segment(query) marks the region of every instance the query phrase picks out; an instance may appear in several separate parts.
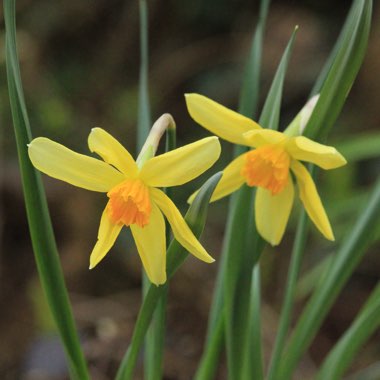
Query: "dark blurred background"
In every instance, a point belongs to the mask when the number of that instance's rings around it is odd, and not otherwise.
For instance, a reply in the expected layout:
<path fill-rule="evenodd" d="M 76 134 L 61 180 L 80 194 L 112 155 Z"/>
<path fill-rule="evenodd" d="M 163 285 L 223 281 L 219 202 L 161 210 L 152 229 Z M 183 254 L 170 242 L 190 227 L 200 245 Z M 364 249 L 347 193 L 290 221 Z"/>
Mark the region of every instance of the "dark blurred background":
<path fill-rule="evenodd" d="M 88 154 L 87 137 L 92 127 L 104 127 L 135 154 L 139 58 L 139 18 L 137 1 L 77 0 L 52 2 L 48 0 L 19 0 L 17 4 L 18 45 L 25 95 L 34 136 L 46 136 L 80 152 Z M 243 72 L 258 11 L 258 1 L 238 0 L 219 0 L 169 1 L 151 0 L 149 4 L 150 94 L 153 120 L 167 111 L 176 119 L 179 146 L 209 134 L 192 121 L 186 111 L 183 94 L 187 92 L 200 92 L 236 110 Z M 83 190 L 45 177 L 46 189 L 62 263 L 77 323 L 92 376 L 94 380 L 112 379 L 130 338 L 140 303 L 141 281 L 141 264 L 128 231 L 123 233 L 106 259 L 93 271 L 88 271 L 88 258 L 96 238 L 101 211 L 105 204 L 104 195 Z M 4 24 L 1 20 L 0 59 L 0 190 L 1 194 L 0 237 L 0 378 L 5 380 L 22 379 L 67 379 L 65 363 L 49 312 L 39 286 L 26 220 L 6 85 L 4 53 Z M 272 1 L 265 37 L 261 87 L 262 104 L 285 46 L 295 25 L 300 25 L 285 85 L 281 124 L 284 128 L 302 106 L 338 35 L 349 7 L 350 1 L 309 0 L 305 1 Z M 165 380 L 191 380 L 202 350 L 209 305 L 218 263 L 209 266 L 190 257 L 173 281 L 170 292 L 165 358 Z M 329 141 L 338 146 L 363 134 L 379 132 L 380 118 L 380 8 L 375 4 L 369 47 L 364 64 Z M 316 367 L 349 324 L 379 278 L 380 270 L 379 245 L 372 247 L 337 301 L 303 362 L 297 379 L 311 379 Z M 365 157 L 336 172 L 323 173 L 318 180 L 319 188 L 336 233 L 337 241 L 342 241 L 359 214 L 380 167 L 380 159 Z M 297 213 L 295 209 L 284 241 L 277 249 L 267 249 L 262 257 L 264 300 L 263 308 L 265 356 L 269 354 L 275 335 Z M 215 258 L 219 257 L 223 238 L 227 199 L 212 205 L 202 241 Z M 304 268 L 305 272 L 334 250 L 335 246 L 323 240 L 313 227 L 310 235 Z M 176 192 L 174 198 L 182 211 L 186 210 L 185 198 L 213 172 L 223 167 L 231 157 L 231 145 L 223 142 L 223 155 L 219 163 L 202 177 Z M 380 360 L 379 332 L 355 359 L 351 372 Z M 222 357 L 218 379 L 225 379 L 225 365 Z M 299 312 L 308 289 L 306 285 L 300 292 Z M 141 378 L 141 363 L 135 379 Z"/>

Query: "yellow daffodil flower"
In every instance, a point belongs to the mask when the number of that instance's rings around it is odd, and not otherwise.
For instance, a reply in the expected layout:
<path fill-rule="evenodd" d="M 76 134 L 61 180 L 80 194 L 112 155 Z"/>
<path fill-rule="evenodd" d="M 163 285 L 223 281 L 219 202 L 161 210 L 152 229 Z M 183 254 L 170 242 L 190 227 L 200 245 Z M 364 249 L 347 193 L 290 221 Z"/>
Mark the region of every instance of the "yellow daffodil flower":
<path fill-rule="evenodd" d="M 199 94 L 186 94 L 186 101 L 188 110 L 191 116 L 196 122 L 216 135 L 230 142 L 256 148 L 235 158 L 224 170 L 222 177 L 210 201 L 214 201 L 230 194 L 245 184 L 258 187 L 255 200 L 255 217 L 257 229 L 261 236 L 273 246 L 278 245 L 281 241 L 288 221 L 294 198 L 294 188 L 293 181 L 290 171 L 294 176 L 298 186 L 299 196 L 309 217 L 322 234 L 329 240 L 334 240 L 334 236 L 327 216 L 317 191 L 314 181 L 301 161 L 312 163 L 317 165 L 324 169 L 334 169 L 347 163 L 344 157 L 333 147 L 320 144 L 302 136 L 293 137 L 277 131 L 264 129 L 252 120 L 229 109 Z"/>
<path fill-rule="evenodd" d="M 90 256 L 90 269 L 96 266 L 110 250 L 123 226 L 129 226 L 146 272 L 151 282 L 158 285 L 166 282 L 166 250 L 164 214 L 171 226 L 174 236 L 178 242 L 197 258 L 209 263 L 214 261 L 195 237 L 172 201 L 158 187 L 167 187 L 181 185 L 195 178 L 213 165 L 220 155 L 220 144 L 217 137 L 206 138 L 158 156 L 149 158 L 138 165 L 127 150 L 119 142 L 103 129 L 93 128 L 89 136 L 88 141 L 90 151 L 99 155 L 103 160 L 76 153 L 62 145 L 42 137 L 34 139 L 29 145 L 29 156 L 33 164 L 37 169 L 50 176 L 89 190 L 107 193 L 108 201 L 101 218 L 97 242 Z"/>

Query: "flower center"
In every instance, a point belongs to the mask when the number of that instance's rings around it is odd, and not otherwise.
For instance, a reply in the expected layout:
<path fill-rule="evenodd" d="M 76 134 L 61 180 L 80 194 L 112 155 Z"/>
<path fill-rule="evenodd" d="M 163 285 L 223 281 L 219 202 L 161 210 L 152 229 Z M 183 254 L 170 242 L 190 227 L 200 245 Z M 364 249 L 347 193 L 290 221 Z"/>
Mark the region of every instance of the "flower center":
<path fill-rule="evenodd" d="M 272 195 L 276 195 L 282 191 L 288 183 L 289 175 L 290 158 L 288 154 L 281 145 L 275 144 L 263 146 L 251 151 L 246 154 L 246 161 L 240 173 L 246 178 L 246 183 L 250 186 L 257 186 L 265 188 L 271 191 Z"/>
<path fill-rule="evenodd" d="M 107 207 L 109 215 L 113 223 L 117 224 L 122 223 L 128 226 L 132 224 L 136 224 L 140 227 L 143 227 L 148 224 L 151 211 L 151 205 L 148 187 L 139 179 L 128 179 L 116 186 L 107 193 L 107 195 L 110 199 Z"/>

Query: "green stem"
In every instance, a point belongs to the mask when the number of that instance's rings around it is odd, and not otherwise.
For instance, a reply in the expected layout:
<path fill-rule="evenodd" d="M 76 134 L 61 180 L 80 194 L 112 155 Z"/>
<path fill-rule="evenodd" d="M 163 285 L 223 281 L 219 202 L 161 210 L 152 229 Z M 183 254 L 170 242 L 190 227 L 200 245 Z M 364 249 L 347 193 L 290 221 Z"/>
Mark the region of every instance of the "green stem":
<path fill-rule="evenodd" d="M 243 366 L 241 377 L 241 379 L 249 379 L 262 380 L 264 377 L 263 362 L 263 358 L 261 330 L 261 295 L 260 272 L 260 265 L 258 262 L 253 269 L 250 293 L 250 302 L 247 338 L 245 344 Z"/>
<path fill-rule="evenodd" d="M 140 309 L 133 333 L 129 348 L 126 353 L 118 370 L 115 380 L 133 380 L 133 372 L 141 346 L 149 326 L 151 326 L 151 321 L 158 302 L 162 296 L 167 290 L 167 284 L 158 287 L 150 286 L 144 298 L 142 306 Z"/>
<path fill-rule="evenodd" d="M 222 348 L 224 341 L 225 336 L 224 329 L 224 316 L 221 312 L 217 317 L 213 324 L 214 326 L 212 333 L 210 333 L 205 346 L 206 348 L 202 355 L 197 371 L 194 377 L 194 380 L 212 379 L 217 370 L 218 364 L 218 359 L 221 353 Z"/>
<path fill-rule="evenodd" d="M 149 380 L 161 380 L 163 371 L 163 356 L 165 335 L 167 299 L 168 291 L 168 286 L 166 286 L 157 302 L 156 310 L 155 310 L 148 330 L 146 336 L 145 358 L 144 369 L 145 370 L 144 377 Z"/>
<path fill-rule="evenodd" d="M 290 267 L 288 272 L 288 276 L 283 304 L 280 318 L 278 331 L 275 342 L 268 374 L 268 380 L 272 380 L 278 378 L 279 374 L 278 372 L 281 358 L 282 357 L 285 344 L 285 340 L 290 326 L 293 307 L 296 294 L 296 287 L 302 261 L 306 239 L 307 233 L 307 219 L 305 211 L 303 209 L 298 222 L 296 236 L 291 257 Z"/>
<path fill-rule="evenodd" d="M 132 378 L 138 355 L 146 333 L 159 300 L 167 290 L 167 284 L 160 286 L 150 285 L 149 289 L 145 297 L 136 322 L 130 345 L 123 359 L 116 376 L 116 380 L 131 380 Z M 185 216 L 185 220 L 193 232 L 196 237 L 200 236 L 203 230 L 206 220 L 209 202 L 212 194 L 221 177 L 221 173 L 217 173 L 208 180 L 201 188 L 194 200 Z M 188 252 L 175 240 L 172 240 L 167 252 L 167 267 L 168 281 L 172 278 L 176 271 L 188 256 Z"/>
<path fill-rule="evenodd" d="M 148 330 L 146 338 L 145 367 L 145 378 L 148 380 L 161 380 L 163 375 L 163 366 L 164 346 L 166 326 L 166 313 L 167 307 L 168 287 L 166 287 L 159 300 L 155 311 L 152 318 L 151 324 Z M 168 152 L 176 148 L 176 129 L 171 126 L 169 126 L 166 131 L 166 142 L 165 151 Z M 166 236 L 167 250 L 171 239 L 170 226 L 166 220 Z M 172 188 L 165 188 L 164 191 L 171 199 L 172 196 Z"/>
<path fill-rule="evenodd" d="M 244 265 L 247 254 L 252 254 L 246 245 L 248 232 L 246 227 L 242 229 L 242 220 L 245 225 L 249 225 L 249 219 L 252 218 L 253 200 L 254 190 L 244 185 L 239 192 L 234 209 L 232 211 L 233 219 L 231 233 L 227 242 L 226 247 L 227 257 L 226 261 L 228 270 L 227 269 L 223 285 L 224 289 L 224 312 L 226 324 L 226 346 L 229 378 L 232 380 L 240 378 L 241 365 L 243 354 L 243 343 L 246 333 L 245 329 L 247 316 L 247 310 L 243 310 L 249 305 L 245 301 L 250 293 L 237 292 L 239 282 L 244 280 L 247 276 L 240 276 L 242 270 L 251 270 L 252 266 Z M 250 285 L 246 284 L 249 290 Z"/>
<path fill-rule="evenodd" d="M 148 83 L 149 58 L 148 37 L 149 39 L 148 28 L 148 8 L 146 0 L 139 0 L 140 30 L 140 67 L 139 90 L 137 142 L 138 150 L 141 150 L 148 135 L 151 125 L 150 107 Z M 144 378 L 147 380 L 160 380 L 162 377 L 162 370 L 163 352 L 166 317 L 166 311 L 167 289 L 162 294 L 148 330 L 145 341 L 146 345 L 144 355 Z M 143 295 L 146 296 L 151 284 L 147 276 L 143 273 Z"/>

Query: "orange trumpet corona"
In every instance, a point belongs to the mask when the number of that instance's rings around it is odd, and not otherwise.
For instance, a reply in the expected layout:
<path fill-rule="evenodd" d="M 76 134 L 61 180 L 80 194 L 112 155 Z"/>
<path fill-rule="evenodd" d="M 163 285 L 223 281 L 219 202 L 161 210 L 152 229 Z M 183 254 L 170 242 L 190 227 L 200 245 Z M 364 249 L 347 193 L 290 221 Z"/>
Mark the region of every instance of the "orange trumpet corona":
<path fill-rule="evenodd" d="M 151 204 L 148 187 L 139 179 L 128 179 L 116 186 L 107 193 L 107 195 L 110 199 L 107 206 L 109 216 L 113 223 L 118 224 L 122 223 L 127 226 L 134 224 L 138 225 L 139 227 L 143 227 L 149 223 L 149 219 L 151 212 Z"/>
<path fill-rule="evenodd" d="M 246 156 L 245 164 L 242 168 L 241 173 L 246 179 L 246 183 L 250 186 L 258 186 L 270 190 L 273 196 L 279 193 L 287 186 L 289 178 L 290 156 L 281 146 L 274 144 L 270 144 L 258 148 L 247 153 Z"/>

